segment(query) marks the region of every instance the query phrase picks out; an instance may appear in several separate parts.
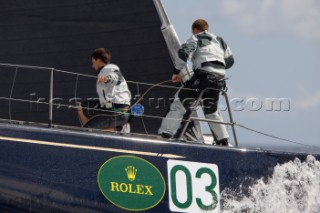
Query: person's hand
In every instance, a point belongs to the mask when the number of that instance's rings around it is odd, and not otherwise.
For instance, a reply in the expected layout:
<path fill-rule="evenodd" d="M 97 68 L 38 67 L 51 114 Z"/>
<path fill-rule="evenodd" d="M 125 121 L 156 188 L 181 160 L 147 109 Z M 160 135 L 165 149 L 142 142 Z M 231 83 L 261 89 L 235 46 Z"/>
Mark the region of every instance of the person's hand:
<path fill-rule="evenodd" d="M 109 80 L 107 76 L 100 76 L 98 80 L 98 83 L 105 83 Z"/>
<path fill-rule="evenodd" d="M 181 82 L 181 78 L 179 74 L 173 74 L 172 77 L 172 81 L 173 83 L 180 82 Z"/>
<path fill-rule="evenodd" d="M 76 107 L 78 111 L 82 111 L 83 110 L 81 102 L 76 102 Z"/>

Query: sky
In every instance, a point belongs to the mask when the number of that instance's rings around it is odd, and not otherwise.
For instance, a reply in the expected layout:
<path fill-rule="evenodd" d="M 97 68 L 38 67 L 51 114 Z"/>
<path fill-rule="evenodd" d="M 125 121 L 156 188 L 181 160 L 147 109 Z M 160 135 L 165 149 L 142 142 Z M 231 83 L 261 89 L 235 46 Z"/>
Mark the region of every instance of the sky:
<path fill-rule="evenodd" d="M 320 153 L 320 51 L 320 0 L 244 0 L 240 1 L 236 0 L 162 0 L 167 13 L 182 43 L 186 41 L 191 35 L 191 25 L 193 21 L 199 18 L 207 20 L 209 24 L 209 31 L 224 38 L 231 49 L 235 59 L 235 65 L 227 71 L 228 94 L 231 104 L 231 109 L 235 122 L 256 130 L 296 142 L 319 147 L 319 148 L 312 148 L 316 153 Z M 236 128 L 239 144 L 247 144 L 258 147 L 262 145 L 279 146 L 294 144 L 265 136 L 240 128 Z M 224 119 L 228 122 L 228 117 L 225 110 L 225 105 L 222 100 L 220 106 Z M 282 100 L 282 104 L 274 102 L 272 106 L 272 100 Z"/>

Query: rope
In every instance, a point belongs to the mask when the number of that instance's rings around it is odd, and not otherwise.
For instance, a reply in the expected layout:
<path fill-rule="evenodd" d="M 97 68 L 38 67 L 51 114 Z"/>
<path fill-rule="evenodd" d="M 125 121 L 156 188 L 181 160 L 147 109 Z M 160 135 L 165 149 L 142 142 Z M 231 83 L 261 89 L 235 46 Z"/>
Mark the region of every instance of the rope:
<path fill-rule="evenodd" d="M 320 149 L 320 147 L 306 144 L 300 142 L 287 139 L 270 134 L 255 130 L 244 125 L 237 123 L 233 123 L 233 125 L 234 125 L 252 132 L 263 135 L 267 137 L 273 138 L 279 140 L 284 141 L 295 144 L 311 148 L 315 148 Z M 20 99 L 8 98 L 4 97 L 0 97 L 0 99 L 9 100 L 26 102 L 30 103 L 47 104 L 47 105 L 51 103 L 46 102 L 34 101 Z M 78 107 L 73 105 L 59 104 L 54 104 L 53 102 L 53 106 L 56 106 L 70 108 L 76 108 Z M 160 116 L 150 115 L 145 115 L 145 114 L 140 117 L 143 117 L 157 119 L 162 119 L 164 118 Z M 86 107 L 84 107 L 84 109 L 88 109 L 102 111 L 110 112 L 114 112 L 114 111 L 103 109 L 98 109 Z M 180 119 L 170 118 L 168 119 L 174 120 L 178 120 L 180 121 Z M 181 121 L 186 121 L 188 120 L 182 119 Z"/>
<path fill-rule="evenodd" d="M 145 131 L 148 136 L 149 136 L 147 129 L 142 116 L 141 115 L 141 120 Z"/>
<path fill-rule="evenodd" d="M 35 101 L 20 99 L 13 98 L 1 97 L 0 95 L 0 99 L 5 100 L 21 101 L 22 102 L 33 103 L 49 105 L 50 104 L 49 102 L 39 101 Z M 93 110 L 97 111 L 106 112 L 119 113 L 121 112 L 116 112 L 112 110 L 104 109 L 99 109 L 87 107 L 83 107 L 83 109 Z M 62 107 L 77 109 L 78 106 L 74 105 L 61 104 L 61 103 L 58 104 L 52 103 L 53 106 Z M 141 116 L 148 118 L 162 119 L 164 118 L 160 116 L 150 115 L 145 115 L 145 114 Z M 178 119 L 171 119 L 174 120 L 180 120 Z"/>
<path fill-rule="evenodd" d="M 9 117 L 11 121 L 12 116 L 11 109 L 11 100 L 12 96 L 15 83 L 17 75 L 18 69 L 19 68 L 16 68 L 13 81 L 10 94 L 9 105 Z"/>
<path fill-rule="evenodd" d="M 35 69 L 46 69 L 51 70 L 52 68 L 21 65 L 4 64 L 0 63 L 1 66 L 17 67 L 16 68 L 10 95 L 10 98 L 0 97 L 2 99 L 9 100 L 9 116 L 11 121 L 11 100 L 15 101 L 19 101 L 32 103 L 45 104 L 51 104 L 47 102 L 32 101 L 30 100 L 16 99 L 12 98 L 12 95 L 15 82 L 18 69 L 22 67 L 26 68 Z M 291 143 L 308 147 L 320 149 L 320 147 L 306 144 L 299 142 L 283 138 L 256 130 L 237 123 L 232 124 L 239 127 L 258 134 L 264 135 L 264 136 Z M 177 89 L 182 89 L 178 87 L 170 86 L 163 86 L 161 85 L 171 81 L 172 80 L 168 80 L 155 84 L 146 83 L 130 81 L 126 81 L 129 83 L 133 83 L 151 86 L 143 94 L 128 110 L 128 111 L 142 100 L 144 96 L 145 96 L 155 87 L 163 87 Z M 76 97 L 78 80 L 79 76 L 82 76 L 92 78 L 97 78 L 96 76 L 84 74 L 77 73 L 61 70 L 54 70 L 58 72 L 75 75 L 77 76 L 75 88 L 75 99 Z M 103 115 L 106 116 L 119 116 L 128 112 L 116 112 L 111 110 L 103 109 L 97 109 L 93 108 L 83 107 L 83 109 L 90 109 L 104 111 L 109 112 L 113 112 L 118 115 Z M 56 104 L 52 103 L 53 106 L 59 106 L 70 108 L 78 108 L 78 106 L 69 105 L 63 104 Z M 145 117 L 160 119 L 164 119 L 160 116 L 148 115 L 141 115 Z M 194 90 L 189 88 L 188 88 L 181 88 L 186 90 Z M 182 78 L 186 75 L 190 75 L 188 73 L 180 77 Z M 184 121 L 184 119 L 181 120 Z"/>
<path fill-rule="evenodd" d="M 283 138 L 273 135 L 266 133 L 256 130 L 253 129 L 237 123 L 234 123 L 234 125 L 235 125 L 242 128 L 252 132 L 256 132 L 255 133 L 263 135 L 267 137 L 273 138 L 279 140 L 288 142 L 294 144 L 305 146 L 307 147 L 320 149 L 320 147 L 306 144 L 299 142 Z"/>
<path fill-rule="evenodd" d="M 74 98 L 77 103 L 77 89 L 78 85 L 79 75 L 76 75 L 76 80 L 74 94 Z M 83 124 L 82 120 L 81 120 L 79 115 L 78 114 L 78 118 L 81 126 L 83 127 L 84 124 Z"/>
<path fill-rule="evenodd" d="M 120 116 L 124 114 L 127 114 L 127 111 L 130 111 L 135 105 L 139 103 L 148 92 L 155 87 L 161 84 L 167 83 L 168 82 L 172 80 L 166 80 L 168 81 L 164 81 L 154 85 L 148 88 L 148 90 L 140 97 L 139 98 L 135 103 L 130 106 L 127 110 L 122 112 L 119 112 L 113 111 L 116 113 L 113 115 L 105 115 L 103 116 L 110 117 L 116 117 Z M 108 110 L 100 109 L 102 110 L 100 111 L 107 111 L 114 112 L 110 110 Z"/>
<path fill-rule="evenodd" d="M 153 84 L 146 90 L 147 91 L 143 93 L 136 102 L 129 107 L 127 111 L 131 110 L 134 106 L 140 102 L 143 98 L 145 96 L 149 93 L 149 91 L 155 87 L 159 86 L 163 84 L 171 82 L 171 80 L 167 80 L 156 84 Z M 104 115 L 106 116 L 115 117 L 120 116 L 127 113 L 126 111 L 122 112 L 117 112 L 117 115 Z M 185 76 L 190 74 L 188 73 L 186 74 L 185 74 L 179 77 L 182 79 Z M 181 89 L 176 87 L 175 87 L 177 89 Z M 193 90 L 195 89 L 190 89 Z"/>

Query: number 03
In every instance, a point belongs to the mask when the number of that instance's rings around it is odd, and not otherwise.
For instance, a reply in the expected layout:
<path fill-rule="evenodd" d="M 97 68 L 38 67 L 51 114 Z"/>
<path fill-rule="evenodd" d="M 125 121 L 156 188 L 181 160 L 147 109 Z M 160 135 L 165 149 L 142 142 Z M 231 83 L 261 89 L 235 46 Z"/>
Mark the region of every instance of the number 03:
<path fill-rule="evenodd" d="M 196 208 L 200 212 L 204 211 L 216 212 L 219 201 L 219 196 L 217 192 L 219 193 L 219 187 L 216 188 L 217 184 L 217 177 L 215 173 L 219 172 L 218 171 L 216 165 L 213 164 L 208 164 L 209 168 L 206 164 L 191 162 L 182 161 L 178 164 L 176 161 L 173 166 L 171 162 L 168 177 L 169 175 L 170 180 L 170 199 L 175 207 L 172 208 L 177 211 L 176 207 L 177 208 L 185 211 L 189 211 L 196 212 Z M 176 189 L 184 189 L 183 192 L 186 192 L 186 199 L 181 200 L 181 198 L 179 202 L 178 196 L 181 191 Z M 184 176 L 185 181 L 177 180 L 177 173 L 179 172 L 179 177 Z M 212 165 L 216 166 L 212 168 Z M 205 185 L 202 183 L 205 182 Z M 208 204 L 208 200 L 210 201 Z"/>

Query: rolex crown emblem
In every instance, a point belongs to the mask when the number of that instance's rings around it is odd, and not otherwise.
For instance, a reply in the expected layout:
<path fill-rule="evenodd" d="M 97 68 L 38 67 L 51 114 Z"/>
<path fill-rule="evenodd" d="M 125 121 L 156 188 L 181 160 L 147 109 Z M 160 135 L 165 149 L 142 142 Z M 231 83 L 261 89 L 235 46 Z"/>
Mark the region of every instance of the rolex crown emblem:
<path fill-rule="evenodd" d="M 127 176 L 130 181 L 134 181 L 137 173 L 137 168 L 136 170 L 134 166 L 127 166 L 125 169 Z"/>

